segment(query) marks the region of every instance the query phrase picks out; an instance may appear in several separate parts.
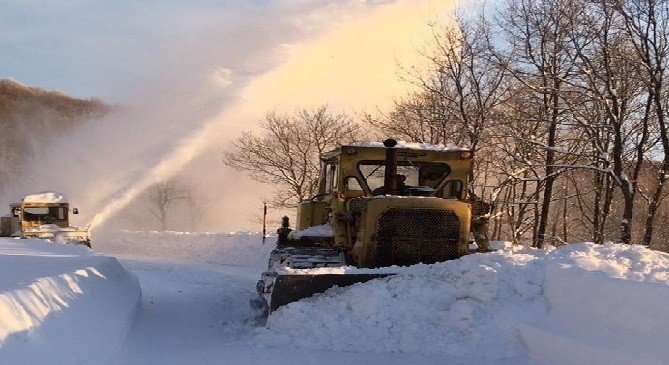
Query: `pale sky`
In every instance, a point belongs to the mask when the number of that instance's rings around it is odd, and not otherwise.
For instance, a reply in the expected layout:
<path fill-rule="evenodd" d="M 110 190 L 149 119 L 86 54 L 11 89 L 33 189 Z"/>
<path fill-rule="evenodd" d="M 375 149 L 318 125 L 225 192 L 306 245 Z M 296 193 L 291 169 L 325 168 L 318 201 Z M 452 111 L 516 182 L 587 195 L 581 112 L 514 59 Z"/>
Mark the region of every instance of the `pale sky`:
<path fill-rule="evenodd" d="M 29 85 L 59 90 L 78 97 L 96 96 L 111 102 L 124 102 L 140 88 L 171 80 L 178 80 L 181 88 L 193 88 L 201 79 L 203 71 L 209 72 L 219 66 L 235 70 L 238 75 L 262 73 L 272 64 L 273 52 L 277 44 L 298 42 L 303 38 L 319 32 L 318 28 L 351 16 L 348 11 L 361 11 L 391 1 L 327 0 L 296 0 L 280 1 L 258 0 L 164 0 L 156 1 L 118 0 L 112 1 L 76 0 L 43 1 L 39 0 L 0 0 L 0 78 L 12 78 Z M 327 11 L 330 19 L 318 19 Z"/>
<path fill-rule="evenodd" d="M 178 173 L 206 177 L 206 189 L 215 197 L 222 212 L 234 212 L 219 229 L 234 230 L 249 228 L 248 217 L 267 193 L 267 187 L 255 184 L 217 164 L 232 139 L 243 130 L 252 129 L 268 110 L 287 111 L 326 103 L 339 110 L 352 113 L 380 109 L 411 88 L 399 78 L 398 65 L 419 65 L 423 61 L 417 51 L 428 41 L 428 22 L 442 18 L 455 7 L 455 0 L 305 0 L 263 1 L 238 0 L 218 1 L 150 1 L 122 0 L 16 1 L 0 0 L 0 78 L 8 77 L 29 85 L 59 90 L 78 97 L 100 97 L 106 101 L 125 105 L 124 113 L 89 125 L 59 142 L 59 155 L 46 153 L 16 189 L 15 194 L 47 189 L 59 189 L 85 209 L 79 219 L 89 220 L 102 211 L 105 218 L 114 214 L 150 184 Z"/>

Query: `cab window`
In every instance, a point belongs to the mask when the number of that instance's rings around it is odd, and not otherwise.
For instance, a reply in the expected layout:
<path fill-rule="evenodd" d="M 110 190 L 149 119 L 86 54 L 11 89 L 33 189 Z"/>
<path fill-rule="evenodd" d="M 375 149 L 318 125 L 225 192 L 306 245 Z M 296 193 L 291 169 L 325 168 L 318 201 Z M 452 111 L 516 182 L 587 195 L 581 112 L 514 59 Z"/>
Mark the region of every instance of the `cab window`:
<path fill-rule="evenodd" d="M 337 173 L 337 165 L 333 164 L 327 164 L 325 168 L 325 181 L 326 181 L 325 185 L 326 193 L 336 190 L 338 184 Z"/>
<path fill-rule="evenodd" d="M 356 177 L 350 176 L 346 178 L 344 187 L 345 189 L 345 193 L 346 197 L 357 197 L 365 195 L 364 191 L 360 183 Z"/>
<path fill-rule="evenodd" d="M 458 200 L 462 199 L 463 189 L 463 185 L 462 181 L 458 180 L 452 180 L 447 182 L 444 186 L 443 191 L 443 198 L 450 199 L 458 199 Z"/>
<path fill-rule="evenodd" d="M 414 195 L 429 196 L 433 194 L 442 181 L 450 175 L 451 169 L 449 165 L 444 163 L 412 161 L 399 161 L 397 166 L 398 184 L 398 195 Z M 385 174 L 385 161 L 363 161 L 358 164 L 358 169 L 362 178 L 361 184 L 366 184 L 373 195 L 381 195 L 385 194 L 384 182 Z"/>

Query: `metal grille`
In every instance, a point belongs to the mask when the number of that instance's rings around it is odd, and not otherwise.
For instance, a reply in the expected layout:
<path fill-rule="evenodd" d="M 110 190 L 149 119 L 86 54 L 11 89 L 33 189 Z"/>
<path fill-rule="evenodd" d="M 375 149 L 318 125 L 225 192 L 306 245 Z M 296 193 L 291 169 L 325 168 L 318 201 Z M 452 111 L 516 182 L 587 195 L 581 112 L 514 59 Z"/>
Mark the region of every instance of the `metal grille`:
<path fill-rule="evenodd" d="M 366 211 L 367 207 L 367 205 L 370 199 L 365 197 L 361 197 L 359 198 L 353 198 L 349 199 L 348 203 L 348 211 L 354 214 L 357 213 L 362 213 Z"/>
<path fill-rule="evenodd" d="M 458 248 L 460 240 L 460 220 L 454 212 L 443 210 L 394 208 L 381 215 L 378 226 L 376 252 L 376 266 L 404 265 L 411 265 L 419 263 L 433 263 L 456 258 L 460 256 Z"/>

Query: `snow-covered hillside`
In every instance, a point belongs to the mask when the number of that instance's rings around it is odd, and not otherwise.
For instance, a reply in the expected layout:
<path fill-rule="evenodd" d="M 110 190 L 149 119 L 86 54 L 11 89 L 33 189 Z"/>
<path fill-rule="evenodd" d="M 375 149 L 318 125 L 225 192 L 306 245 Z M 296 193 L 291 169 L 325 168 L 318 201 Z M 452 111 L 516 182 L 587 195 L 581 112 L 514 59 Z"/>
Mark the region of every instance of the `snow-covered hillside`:
<path fill-rule="evenodd" d="M 71 364 L 104 363 L 118 355 L 133 324 L 140 297 L 140 288 L 137 279 L 120 265 L 116 259 L 100 255 L 82 246 L 49 243 L 39 240 L 25 240 L 0 238 L 0 364 Z"/>

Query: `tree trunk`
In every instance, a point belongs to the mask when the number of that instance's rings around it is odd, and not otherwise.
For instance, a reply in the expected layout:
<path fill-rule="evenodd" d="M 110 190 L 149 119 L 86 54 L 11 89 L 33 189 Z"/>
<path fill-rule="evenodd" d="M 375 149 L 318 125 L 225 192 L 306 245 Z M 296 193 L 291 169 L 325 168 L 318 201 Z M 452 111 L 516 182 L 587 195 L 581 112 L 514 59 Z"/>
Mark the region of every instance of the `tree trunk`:
<path fill-rule="evenodd" d="M 627 244 L 631 244 L 632 229 L 633 207 L 634 209 L 633 195 L 624 193 L 623 195 L 624 201 L 624 205 L 623 218 L 621 222 L 621 230 L 620 239 L 622 243 Z"/>
<path fill-rule="evenodd" d="M 604 180 L 605 186 L 604 203 L 601 212 L 601 220 L 599 228 L 599 234 L 601 241 L 598 243 L 602 244 L 606 238 L 605 235 L 606 224 L 611 210 L 611 206 L 613 199 L 613 195 L 614 187 L 612 183 L 610 175 L 606 175 Z"/>
<path fill-rule="evenodd" d="M 548 133 L 547 149 L 545 162 L 546 164 L 545 171 L 546 175 L 544 191 L 537 235 L 536 247 L 542 248 L 545 240 L 545 236 L 550 212 L 550 208 L 553 192 L 553 186 L 555 179 L 554 174 L 555 170 L 554 166 L 555 162 L 555 150 L 554 150 L 556 137 L 558 118 L 558 100 L 557 91 L 560 84 L 556 82 L 555 89 L 551 97 L 552 101 L 552 112 Z"/>
<path fill-rule="evenodd" d="M 602 175 L 598 172 L 594 172 L 595 194 L 594 200 L 593 217 L 593 242 L 597 244 L 603 244 L 602 215 L 603 213 L 601 207 L 602 190 L 604 189 L 603 184 L 603 179 Z"/>
<path fill-rule="evenodd" d="M 569 242 L 568 237 L 568 190 L 566 184 L 564 186 L 564 192 L 563 213 L 563 228 L 563 239 L 565 242 Z"/>
<path fill-rule="evenodd" d="M 166 231 L 167 229 L 167 216 L 166 211 L 162 211 L 164 212 L 161 212 L 160 222 L 161 226 L 161 231 Z"/>
<path fill-rule="evenodd" d="M 667 179 L 667 171 L 669 171 L 669 161 L 665 161 L 662 168 L 659 174 L 659 181 L 654 193 L 649 204 L 646 218 L 644 235 L 643 242 L 644 245 L 649 246 L 651 245 L 654 228 L 654 221 L 657 211 L 659 207 L 659 202 L 662 196 L 664 185 Z"/>

